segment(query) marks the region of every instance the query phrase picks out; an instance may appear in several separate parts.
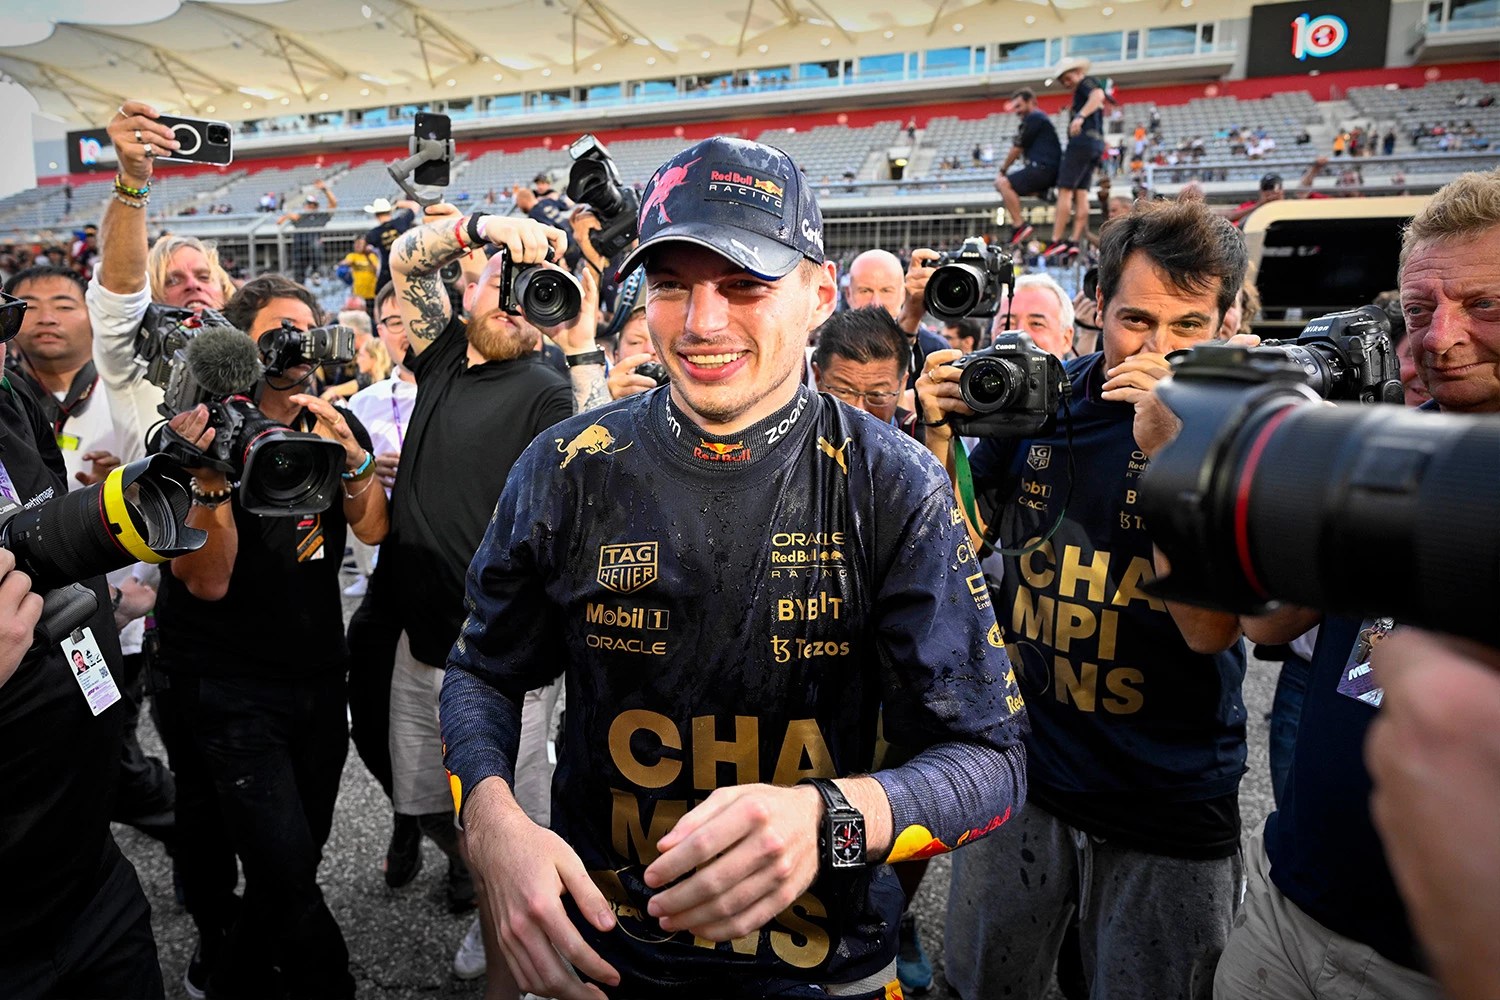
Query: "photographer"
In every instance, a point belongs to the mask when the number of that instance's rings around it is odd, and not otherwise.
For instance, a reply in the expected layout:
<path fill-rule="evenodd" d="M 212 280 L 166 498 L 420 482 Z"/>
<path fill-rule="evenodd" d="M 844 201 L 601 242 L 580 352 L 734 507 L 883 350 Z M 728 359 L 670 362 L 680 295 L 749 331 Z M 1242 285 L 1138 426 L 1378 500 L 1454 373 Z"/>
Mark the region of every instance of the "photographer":
<path fill-rule="evenodd" d="M 1245 766 L 1244 713 L 1240 690 L 1245 668 L 1237 617 L 1161 601 L 1141 589 L 1160 567 L 1136 508 L 1138 478 L 1163 434 L 1137 418 L 1137 407 L 1168 370 L 1165 354 L 1212 338 L 1244 277 L 1246 254 L 1241 234 L 1198 202 L 1143 205 L 1103 231 L 1098 291 L 1104 350 L 1066 364 L 1072 387 L 1051 424 L 1030 438 L 988 438 L 972 455 L 974 492 L 986 501 L 993 524 L 984 539 L 1007 550 L 998 611 L 1033 722 L 1028 744 L 1034 804 L 995 838 L 956 857 L 947 924 L 947 978 L 965 1000 L 1004 996 L 1041 998 L 1046 992 L 1064 932 L 1076 909 L 1086 979 L 1113 997 L 1205 997 L 1232 918 L 1240 884 L 1238 785 Z M 929 425 L 966 412 L 951 351 L 930 358 L 917 390 Z M 951 427 L 928 426 L 927 445 L 946 462 L 954 445 Z"/>
<path fill-rule="evenodd" d="M 193 754 L 178 772 L 178 820 L 188 867 L 209 871 L 213 884 L 203 893 L 189 893 L 188 904 L 202 935 L 202 973 L 214 997 L 259 997 L 283 988 L 293 997 L 349 997 L 354 993 L 343 935 L 323 899 L 315 876 L 330 829 L 348 739 L 345 718 L 346 652 L 338 574 L 348 529 L 368 544 L 380 543 L 386 532 L 386 499 L 376 480 L 368 435 L 353 416 L 304 391 L 313 366 L 304 362 L 261 381 L 257 404 L 267 417 L 336 442 L 344 449 L 342 499 L 318 515 L 276 517 L 248 513 L 222 471 L 205 466 L 193 470 L 193 505 L 187 524 L 208 531 L 208 542 L 196 552 L 174 559 L 163 574 L 157 610 L 161 671 L 170 682 L 164 697 Z M 254 339 L 288 321 L 300 331 L 318 323 L 318 303 L 306 289 L 278 275 L 253 279 L 225 305 L 224 318 Z M 237 908 L 231 894 L 235 878 L 198 852 L 217 852 L 211 836 L 227 836 L 245 865 L 244 899 Z M 200 450 L 215 440 L 207 409 L 202 405 L 175 415 L 167 426 Z"/>
<path fill-rule="evenodd" d="M 409 231 L 392 246 L 393 295 L 409 341 L 409 364 L 419 389 L 393 494 L 393 530 L 382 550 L 379 586 L 396 588 L 385 597 L 401 626 L 391 687 L 389 740 L 396 814 L 417 817 L 420 828 L 450 857 L 450 909 L 462 906 L 452 893 L 454 878 L 462 871 L 466 901 L 472 901 L 452 814 L 453 796 L 443 764 L 436 703 L 448 655 L 464 621 L 464 575 L 488 525 L 512 464 L 534 437 L 575 411 L 569 381 L 542 362 L 534 349 L 541 332 L 524 314 L 508 312 L 500 300 L 507 270 L 514 264 L 540 265 L 566 250 L 565 233 L 530 219 L 477 215 L 445 217 Z M 558 688 L 554 685 L 527 697 L 520 796 L 539 822 L 547 822 L 546 739 Z M 593 348 L 597 301 L 593 274 L 585 270 L 582 307 L 576 322 L 551 330 L 571 360 L 603 365 Z M 462 295 L 467 318 L 453 312 L 438 275 L 449 262 L 488 244 L 500 248 Z M 497 952 L 490 949 L 492 978 L 505 974 Z M 475 442 L 483 442 L 484 460 L 475 462 Z"/>
<path fill-rule="evenodd" d="M 1004 332 L 1002 325 L 1009 319 L 1010 329 L 1024 331 L 1030 335 L 1038 347 L 1060 359 L 1072 358 L 1075 332 L 1075 312 L 1073 304 L 1064 291 L 1049 274 L 1024 274 L 1016 279 L 1013 296 L 1002 304 L 993 321 L 992 336 Z"/>
<path fill-rule="evenodd" d="M 1380 688 L 1354 684 L 1396 623 L 1388 618 L 1364 620 L 1291 607 L 1245 622 L 1246 634 L 1257 642 L 1284 643 L 1321 621 L 1282 802 L 1252 842 L 1244 921 L 1231 936 L 1215 981 L 1216 998 L 1252 997 L 1269 988 L 1276 996 L 1309 997 L 1327 981 L 1355 984 L 1395 998 L 1436 998 L 1441 990 L 1428 975 L 1430 959 L 1439 971 L 1465 964 L 1446 937 L 1416 941 L 1382 840 L 1408 846 L 1424 836 L 1398 827 L 1391 812 L 1383 816 L 1379 838 L 1370 811 L 1371 778 L 1360 749 L 1377 725 Z M 1417 371 L 1435 401 L 1421 408 L 1468 414 L 1500 414 L 1500 203 L 1500 172 L 1465 174 L 1438 192 L 1404 231 L 1399 274 L 1401 305 Z M 1400 782 L 1407 773 L 1377 741 L 1367 752 Z M 1431 827 L 1437 819 L 1412 814 L 1399 822 Z M 1435 785 L 1446 780 L 1433 771 Z"/>
<path fill-rule="evenodd" d="M 51 647 L 34 644 L 44 602 L 10 551 L 0 547 L 0 794 L 7 820 L 0 827 L 0 869 L 6 880 L 0 903 L 0 995 L 19 1000 L 48 997 L 107 996 L 162 998 L 163 987 L 147 902 L 133 868 L 116 847 L 109 824 L 126 717 L 116 689 L 101 675 L 115 672 L 122 660 L 103 577 L 87 581 L 98 603 L 80 644 L 71 638 Z M 28 389 L 0 376 L 0 510 L 54 501 L 67 491 L 66 470 L 51 427 Z M 68 650 L 84 652 L 85 661 L 103 665 L 78 677 Z"/>

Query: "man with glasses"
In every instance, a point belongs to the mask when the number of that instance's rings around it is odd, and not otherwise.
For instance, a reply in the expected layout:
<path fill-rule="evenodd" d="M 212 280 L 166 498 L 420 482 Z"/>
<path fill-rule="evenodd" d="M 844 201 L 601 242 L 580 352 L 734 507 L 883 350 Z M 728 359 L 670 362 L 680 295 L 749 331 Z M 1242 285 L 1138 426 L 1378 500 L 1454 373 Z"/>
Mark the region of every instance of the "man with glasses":
<path fill-rule="evenodd" d="M 819 327 L 812 363 L 817 388 L 861 409 L 919 439 L 921 430 L 915 414 L 897 405 L 905 385 L 910 354 L 903 331 L 888 311 L 879 305 L 835 313 Z"/>

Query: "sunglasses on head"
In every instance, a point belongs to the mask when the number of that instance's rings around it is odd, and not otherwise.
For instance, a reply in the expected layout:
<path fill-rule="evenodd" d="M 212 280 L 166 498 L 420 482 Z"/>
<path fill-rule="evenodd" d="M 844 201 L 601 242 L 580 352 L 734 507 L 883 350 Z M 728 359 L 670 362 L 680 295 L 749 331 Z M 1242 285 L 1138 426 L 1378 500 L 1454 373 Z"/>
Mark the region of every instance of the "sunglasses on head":
<path fill-rule="evenodd" d="M 25 301 L 8 293 L 0 292 L 0 343 L 4 343 L 13 339 L 20 331 L 27 306 Z"/>

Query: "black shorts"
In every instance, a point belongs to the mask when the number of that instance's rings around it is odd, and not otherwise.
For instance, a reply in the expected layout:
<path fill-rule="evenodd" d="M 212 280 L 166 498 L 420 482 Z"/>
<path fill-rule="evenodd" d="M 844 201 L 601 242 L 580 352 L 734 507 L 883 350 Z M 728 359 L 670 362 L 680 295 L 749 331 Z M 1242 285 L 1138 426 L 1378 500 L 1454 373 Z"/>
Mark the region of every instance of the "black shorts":
<path fill-rule="evenodd" d="M 1057 187 L 1061 189 L 1085 190 L 1091 187 L 1094 172 L 1100 162 L 1103 151 L 1103 141 L 1080 136 L 1071 138 L 1065 150 L 1062 163 L 1057 175 Z"/>
<path fill-rule="evenodd" d="M 1014 191 L 1020 196 L 1026 196 L 1044 193 L 1055 185 L 1058 173 L 1057 168 L 1027 163 L 1005 175 Z"/>

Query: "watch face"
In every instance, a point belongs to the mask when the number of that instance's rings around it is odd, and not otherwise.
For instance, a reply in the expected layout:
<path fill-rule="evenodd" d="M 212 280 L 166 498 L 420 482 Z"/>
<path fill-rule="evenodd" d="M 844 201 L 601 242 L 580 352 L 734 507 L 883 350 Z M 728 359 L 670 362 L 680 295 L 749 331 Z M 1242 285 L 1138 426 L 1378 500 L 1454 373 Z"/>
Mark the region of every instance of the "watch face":
<path fill-rule="evenodd" d="M 835 820 L 832 825 L 830 844 L 832 860 L 835 867 L 844 867 L 863 866 L 865 858 L 864 831 L 862 820 Z"/>

